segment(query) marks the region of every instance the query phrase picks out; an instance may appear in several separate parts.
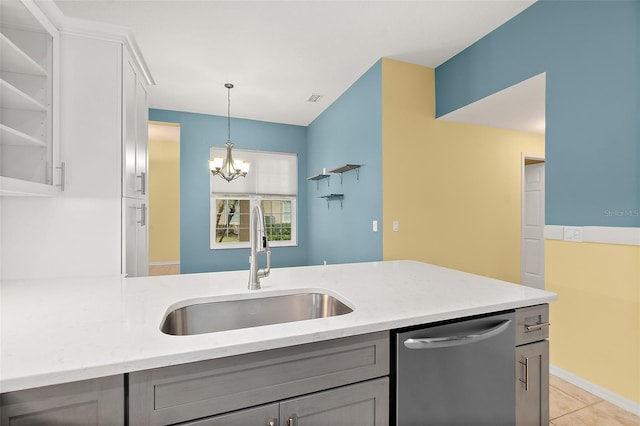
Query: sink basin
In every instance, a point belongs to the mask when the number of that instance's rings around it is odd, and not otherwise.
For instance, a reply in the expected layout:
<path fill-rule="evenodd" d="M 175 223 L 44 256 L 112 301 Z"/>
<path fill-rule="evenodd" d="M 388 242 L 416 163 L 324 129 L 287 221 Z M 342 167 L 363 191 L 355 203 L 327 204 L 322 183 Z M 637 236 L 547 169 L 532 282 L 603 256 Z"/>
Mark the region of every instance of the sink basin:
<path fill-rule="evenodd" d="M 161 331 L 166 334 L 173 335 L 191 335 L 291 322 L 331 317 L 351 313 L 352 309 L 337 298 L 327 294 L 309 292 L 275 296 L 197 303 L 191 304 L 171 311 L 164 320 L 161 326 Z"/>

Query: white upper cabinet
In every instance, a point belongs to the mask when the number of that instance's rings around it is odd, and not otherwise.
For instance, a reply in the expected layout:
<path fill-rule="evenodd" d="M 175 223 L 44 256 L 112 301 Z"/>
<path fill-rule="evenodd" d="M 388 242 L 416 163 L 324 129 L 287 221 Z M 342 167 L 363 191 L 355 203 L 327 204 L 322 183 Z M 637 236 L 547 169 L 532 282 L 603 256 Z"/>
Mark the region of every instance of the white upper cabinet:
<path fill-rule="evenodd" d="M 0 195 L 52 195 L 57 193 L 61 178 L 57 136 L 58 58 L 59 32 L 32 0 L 1 0 L 0 5 Z"/>
<path fill-rule="evenodd" d="M 123 93 L 123 180 L 123 196 L 133 198 L 148 199 L 147 183 L 148 152 L 148 90 L 147 85 L 138 67 L 127 49 L 123 49 L 123 73 L 122 77 Z"/>

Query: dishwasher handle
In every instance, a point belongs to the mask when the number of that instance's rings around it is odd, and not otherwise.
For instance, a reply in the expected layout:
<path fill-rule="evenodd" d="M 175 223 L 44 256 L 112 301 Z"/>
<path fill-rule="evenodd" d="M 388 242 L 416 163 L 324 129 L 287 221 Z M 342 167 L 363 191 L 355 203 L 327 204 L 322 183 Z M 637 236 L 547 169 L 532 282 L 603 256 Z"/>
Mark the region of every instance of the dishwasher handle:
<path fill-rule="evenodd" d="M 506 320 L 493 327 L 480 332 L 466 335 L 461 335 L 441 337 L 430 337 L 414 339 L 408 339 L 404 341 L 404 346 L 410 349 L 429 349 L 450 347 L 473 343 L 488 339 L 501 333 L 507 329 L 512 321 L 510 320 Z"/>

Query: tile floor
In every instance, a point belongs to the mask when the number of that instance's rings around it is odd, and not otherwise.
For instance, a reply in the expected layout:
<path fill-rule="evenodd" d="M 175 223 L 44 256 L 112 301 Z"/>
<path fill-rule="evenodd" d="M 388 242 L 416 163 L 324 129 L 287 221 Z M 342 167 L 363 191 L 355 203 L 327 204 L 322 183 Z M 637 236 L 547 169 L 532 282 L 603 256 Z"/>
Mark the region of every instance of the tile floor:
<path fill-rule="evenodd" d="M 550 425 L 555 426 L 640 426 L 640 418 L 569 383 L 555 376 L 550 375 Z M 180 273 L 180 264 L 174 265 L 158 265 L 149 267 L 149 275 L 168 275 Z"/>
<path fill-rule="evenodd" d="M 637 416 L 595 396 L 555 376 L 550 375 L 550 425 L 557 426 L 640 426 L 640 417 Z"/>

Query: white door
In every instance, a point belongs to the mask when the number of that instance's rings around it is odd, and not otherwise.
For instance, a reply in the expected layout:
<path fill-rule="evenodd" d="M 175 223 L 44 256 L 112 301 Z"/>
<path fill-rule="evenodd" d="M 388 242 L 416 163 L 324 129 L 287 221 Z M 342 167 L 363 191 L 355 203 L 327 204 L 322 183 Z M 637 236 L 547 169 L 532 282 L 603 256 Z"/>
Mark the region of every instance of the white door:
<path fill-rule="evenodd" d="M 544 235 L 545 213 L 545 164 L 541 163 L 525 165 L 524 178 L 522 229 L 522 264 L 521 283 L 527 286 L 544 289 Z"/>

